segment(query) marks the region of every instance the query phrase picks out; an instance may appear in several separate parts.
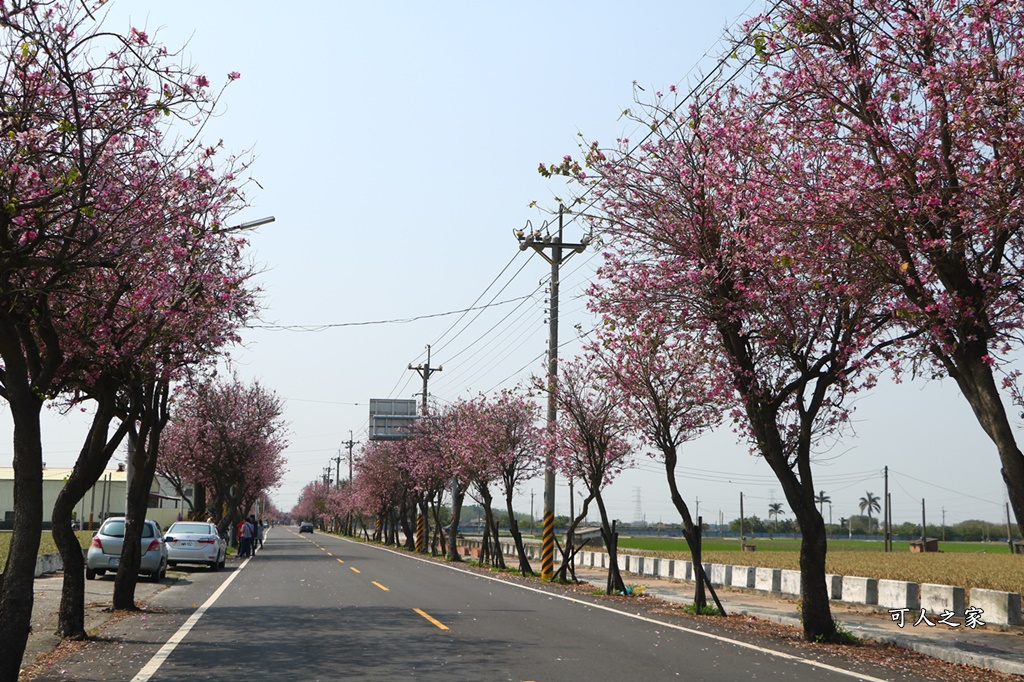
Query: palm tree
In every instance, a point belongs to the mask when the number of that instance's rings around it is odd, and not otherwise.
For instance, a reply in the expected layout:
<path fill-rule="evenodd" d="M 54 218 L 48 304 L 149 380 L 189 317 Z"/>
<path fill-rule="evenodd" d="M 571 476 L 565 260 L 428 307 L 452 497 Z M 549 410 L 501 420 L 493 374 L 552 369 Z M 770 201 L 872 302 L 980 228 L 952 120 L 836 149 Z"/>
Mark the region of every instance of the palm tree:
<path fill-rule="evenodd" d="M 780 514 L 784 514 L 786 513 L 782 508 L 782 503 L 771 503 L 769 506 L 769 510 L 768 514 L 774 519 L 773 533 L 777 531 L 777 516 Z"/>
<path fill-rule="evenodd" d="M 868 530 L 870 533 L 871 517 L 872 511 L 876 512 L 880 511 L 880 498 L 871 492 L 866 492 L 866 495 L 860 499 L 859 504 L 860 511 L 864 514 L 865 510 L 868 517 Z"/>
<path fill-rule="evenodd" d="M 814 497 L 815 502 L 819 504 L 819 514 L 823 516 L 823 505 L 826 503 L 831 503 L 830 497 L 826 495 L 825 491 L 820 491 L 819 494 Z"/>

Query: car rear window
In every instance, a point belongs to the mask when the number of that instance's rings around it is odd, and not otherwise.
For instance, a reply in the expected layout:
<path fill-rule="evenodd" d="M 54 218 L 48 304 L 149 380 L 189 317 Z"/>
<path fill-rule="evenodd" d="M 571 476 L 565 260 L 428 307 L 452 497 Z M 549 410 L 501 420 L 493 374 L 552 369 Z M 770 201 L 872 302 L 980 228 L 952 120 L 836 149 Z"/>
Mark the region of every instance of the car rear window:
<path fill-rule="evenodd" d="M 100 532 L 104 535 L 115 537 L 124 537 L 125 533 L 125 521 L 122 519 L 109 521 L 104 524 Z M 149 523 L 145 523 L 143 527 L 142 538 L 154 538 L 153 525 Z"/>
<path fill-rule="evenodd" d="M 211 530 L 211 525 L 204 523 L 175 523 L 168 531 L 169 534 L 175 533 L 184 534 L 210 534 L 215 532 Z"/>

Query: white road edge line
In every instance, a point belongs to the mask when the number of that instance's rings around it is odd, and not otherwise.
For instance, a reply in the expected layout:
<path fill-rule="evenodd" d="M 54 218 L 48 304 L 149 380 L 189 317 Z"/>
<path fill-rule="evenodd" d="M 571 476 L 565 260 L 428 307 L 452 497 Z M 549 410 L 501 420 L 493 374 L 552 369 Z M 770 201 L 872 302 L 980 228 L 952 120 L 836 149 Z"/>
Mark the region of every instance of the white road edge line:
<path fill-rule="evenodd" d="M 338 538 L 344 541 L 369 547 L 432 565 L 500 583 L 508 586 L 530 591 L 589 607 L 614 613 L 637 620 L 726 643 L 780 658 L 806 664 L 810 666 L 826 670 L 868 682 L 888 682 L 883 679 L 833 666 L 825 663 L 762 647 L 726 637 L 665 622 L 602 605 L 512 582 L 462 569 L 445 563 L 440 563 L 369 543 L 357 543 L 346 538 Z"/>
<path fill-rule="evenodd" d="M 131 682 L 147 682 L 155 674 L 177 646 L 185 637 L 205 613 L 210 608 L 245 567 L 251 558 L 246 558 L 240 565 L 208 599 L 203 605 L 199 607 L 179 629 L 131 680 Z"/>

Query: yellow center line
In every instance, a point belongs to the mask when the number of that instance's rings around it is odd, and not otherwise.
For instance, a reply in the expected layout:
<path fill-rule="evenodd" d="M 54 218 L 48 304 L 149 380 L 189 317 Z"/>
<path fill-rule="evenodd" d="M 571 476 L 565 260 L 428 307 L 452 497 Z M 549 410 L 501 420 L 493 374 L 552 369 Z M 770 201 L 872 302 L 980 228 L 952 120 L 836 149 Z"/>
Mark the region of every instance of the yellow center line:
<path fill-rule="evenodd" d="M 328 556 L 332 556 L 333 558 L 333 554 L 331 552 L 327 552 Z"/>
<path fill-rule="evenodd" d="M 440 629 L 445 630 L 449 630 L 448 627 L 425 612 L 415 607 L 414 611 Z"/>
<path fill-rule="evenodd" d="M 341 559 L 339 558 L 335 559 L 340 563 L 344 563 L 345 562 Z"/>
<path fill-rule="evenodd" d="M 389 591 L 389 588 L 375 581 L 372 581 L 372 585 L 373 584 L 379 588 L 384 591 Z"/>
<path fill-rule="evenodd" d="M 354 567 L 350 567 L 351 570 L 357 573 L 361 573 L 361 571 L 360 571 Z"/>

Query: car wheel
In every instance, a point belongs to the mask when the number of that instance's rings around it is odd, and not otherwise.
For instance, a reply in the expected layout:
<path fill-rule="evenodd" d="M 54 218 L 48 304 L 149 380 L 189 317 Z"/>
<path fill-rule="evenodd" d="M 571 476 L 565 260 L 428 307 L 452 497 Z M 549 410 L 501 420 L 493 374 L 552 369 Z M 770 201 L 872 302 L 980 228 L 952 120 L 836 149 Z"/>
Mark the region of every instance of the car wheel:
<path fill-rule="evenodd" d="M 168 565 L 164 564 L 157 573 L 156 582 L 160 582 L 166 579 L 167 571 L 167 566 Z"/>
<path fill-rule="evenodd" d="M 220 561 L 216 560 L 207 565 L 209 566 L 210 571 L 215 571 L 219 570 L 220 566 Z"/>
<path fill-rule="evenodd" d="M 105 575 L 106 571 L 101 569 L 97 569 L 95 572 L 96 575 L 101 577 Z"/>
<path fill-rule="evenodd" d="M 90 568 L 86 568 L 85 575 L 87 580 L 95 580 L 97 576 L 96 571 Z"/>
<path fill-rule="evenodd" d="M 219 562 L 219 568 L 223 569 L 226 565 L 226 551 L 225 553 L 221 558 Z"/>
<path fill-rule="evenodd" d="M 168 562 L 168 567 L 175 567 L 177 566 L 177 562 Z"/>

